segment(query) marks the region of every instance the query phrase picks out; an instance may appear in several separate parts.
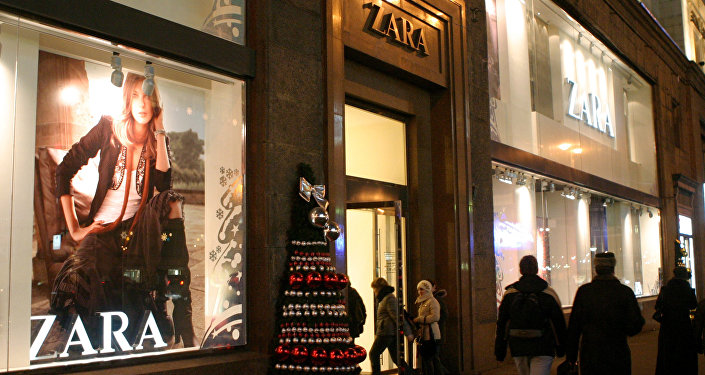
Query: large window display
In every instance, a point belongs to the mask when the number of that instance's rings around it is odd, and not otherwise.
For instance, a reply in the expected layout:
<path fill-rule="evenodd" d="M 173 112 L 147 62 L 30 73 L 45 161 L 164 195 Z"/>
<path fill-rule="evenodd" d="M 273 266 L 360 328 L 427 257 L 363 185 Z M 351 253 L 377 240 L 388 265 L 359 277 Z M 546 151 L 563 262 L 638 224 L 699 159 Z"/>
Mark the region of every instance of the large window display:
<path fill-rule="evenodd" d="M 652 87 L 597 39 L 549 0 L 486 0 L 488 27 L 488 62 L 490 86 L 490 119 L 493 140 L 652 195 L 658 194 L 652 95 Z"/>
<path fill-rule="evenodd" d="M 0 371 L 64 365 L 62 364 L 236 346 L 246 344 L 245 302 L 244 175 L 244 83 L 120 46 L 0 14 L 0 162 L 5 168 L 6 183 L 0 185 Z"/>
<path fill-rule="evenodd" d="M 660 213 L 658 209 L 627 201 L 560 181 L 495 164 L 493 183 L 494 205 L 494 233 L 497 287 L 497 303 L 501 301 L 505 287 L 520 278 L 519 261 L 524 255 L 534 255 L 538 259 L 540 276 L 547 280 L 558 294 L 564 306 L 571 305 L 578 287 L 591 281 L 593 276 L 592 261 L 596 253 L 611 251 L 617 257 L 616 276 L 639 296 L 658 295 L 661 280 L 660 233 Z"/>
<path fill-rule="evenodd" d="M 241 45 L 245 45 L 245 0 L 151 0 L 147 1 L 133 0 L 111 0 L 124 5 L 177 23 L 221 38 Z"/>

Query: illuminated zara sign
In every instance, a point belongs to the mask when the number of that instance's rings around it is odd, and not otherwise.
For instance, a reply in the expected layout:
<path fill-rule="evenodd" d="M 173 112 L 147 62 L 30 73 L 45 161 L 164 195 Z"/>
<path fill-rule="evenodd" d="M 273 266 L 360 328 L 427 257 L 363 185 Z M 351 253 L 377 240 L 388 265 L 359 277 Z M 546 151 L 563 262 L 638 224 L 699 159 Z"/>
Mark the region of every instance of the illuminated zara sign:
<path fill-rule="evenodd" d="M 166 347 L 167 343 L 163 339 L 151 310 L 145 313 L 138 330 L 139 335 L 131 344 L 124 335 L 129 323 L 127 315 L 119 311 L 113 312 L 99 312 L 102 319 L 102 346 L 94 348 L 80 316 L 74 316 L 74 320 L 68 337 L 61 353 L 39 357 L 37 356 L 46 339 L 56 319 L 55 315 L 32 316 L 31 321 L 42 320 L 39 330 L 30 347 L 30 360 L 37 360 L 57 357 L 62 358 L 70 356 L 69 351 L 72 346 L 81 347 L 81 356 L 85 356 L 117 352 L 116 349 L 122 352 L 140 351 L 145 348 L 143 344 L 145 340 L 152 340 L 154 344 L 150 348 L 157 349 Z M 120 328 L 114 329 L 115 318 L 118 320 Z M 114 342 L 118 348 L 112 347 Z"/>
<path fill-rule="evenodd" d="M 588 93 L 578 98 L 578 84 L 569 78 L 566 78 L 566 82 L 570 87 L 569 102 L 566 115 L 585 123 L 587 125 L 596 129 L 612 138 L 615 138 L 614 126 L 610 117 L 610 112 L 607 105 L 601 105 L 601 101 L 597 95 L 593 93 Z"/>

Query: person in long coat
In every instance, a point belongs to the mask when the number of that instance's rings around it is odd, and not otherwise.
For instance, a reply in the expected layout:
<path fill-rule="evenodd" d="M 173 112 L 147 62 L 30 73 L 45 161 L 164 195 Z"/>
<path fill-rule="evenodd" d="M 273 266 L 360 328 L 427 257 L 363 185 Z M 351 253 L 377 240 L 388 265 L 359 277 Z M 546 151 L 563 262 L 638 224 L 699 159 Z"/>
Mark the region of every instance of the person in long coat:
<path fill-rule="evenodd" d="M 398 302 L 394 293 L 395 289 L 389 285 L 385 278 L 378 277 L 371 283 L 377 303 L 375 326 L 375 338 L 372 346 L 369 352 L 369 357 L 371 364 L 372 374 L 376 375 L 381 373 L 381 366 L 380 357 L 385 350 L 389 350 L 392 361 L 395 365 L 398 365 L 397 337 L 398 333 Z"/>
<path fill-rule="evenodd" d="M 697 300 L 694 291 L 691 287 L 689 281 L 691 274 L 685 267 L 675 267 L 674 272 L 674 277 L 662 288 L 657 300 L 655 308 L 657 317 L 661 324 L 658 340 L 658 349 L 656 375 L 676 374 L 689 375 L 698 373 L 698 362 L 697 355 L 698 349 L 695 335 L 689 313 L 697 307 Z"/>
<path fill-rule="evenodd" d="M 414 322 L 420 325 L 420 341 L 422 346 L 421 353 L 423 375 L 437 375 L 442 373 L 442 367 L 437 352 L 441 339 L 441 332 L 438 323 L 440 319 L 441 313 L 439 302 L 433 297 L 431 281 L 423 280 L 417 284 L 418 297 L 415 302 L 418 307 L 418 316 L 414 318 Z M 425 348 L 432 348 L 432 350 L 422 349 Z"/>
<path fill-rule="evenodd" d="M 574 364 L 580 355 L 580 373 L 584 375 L 631 374 L 631 354 L 627 340 L 627 336 L 633 336 L 640 332 L 645 322 L 633 291 L 627 286 L 622 284 L 614 275 L 616 260 L 613 253 L 600 253 L 595 256 L 594 263 L 596 275 L 590 283 L 581 286 L 576 293 L 569 321 L 566 356 Z"/>

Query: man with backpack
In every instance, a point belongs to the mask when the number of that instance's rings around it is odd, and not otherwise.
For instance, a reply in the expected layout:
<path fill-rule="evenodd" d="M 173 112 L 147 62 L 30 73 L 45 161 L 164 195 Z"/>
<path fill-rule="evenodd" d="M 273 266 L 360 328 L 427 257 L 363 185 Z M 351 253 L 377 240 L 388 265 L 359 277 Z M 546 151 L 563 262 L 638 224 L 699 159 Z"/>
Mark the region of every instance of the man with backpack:
<path fill-rule="evenodd" d="M 534 256 L 529 255 L 523 257 L 519 264 L 521 278 L 516 282 L 507 286 L 499 308 L 496 332 L 495 347 L 495 354 L 497 361 L 505 360 L 508 345 L 520 375 L 549 375 L 554 356 L 563 357 L 565 350 L 566 326 L 559 298 L 553 289 L 549 287 L 547 282 L 538 276 L 538 263 Z"/>

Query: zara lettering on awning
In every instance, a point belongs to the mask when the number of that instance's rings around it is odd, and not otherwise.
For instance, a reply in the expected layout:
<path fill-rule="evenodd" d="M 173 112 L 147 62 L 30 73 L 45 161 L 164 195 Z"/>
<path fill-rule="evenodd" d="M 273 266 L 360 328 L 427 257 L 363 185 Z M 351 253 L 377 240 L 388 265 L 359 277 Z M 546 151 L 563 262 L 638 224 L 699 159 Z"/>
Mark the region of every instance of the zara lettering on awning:
<path fill-rule="evenodd" d="M 578 85 L 572 80 L 566 77 L 566 82 L 570 87 L 569 102 L 567 112 L 567 116 L 581 121 L 588 125 L 613 138 L 615 137 L 614 127 L 610 115 L 609 109 L 606 105 L 602 106 L 599 97 L 593 93 L 587 93 L 580 98 L 578 104 L 578 109 L 576 112 L 576 102 L 578 91 Z"/>

